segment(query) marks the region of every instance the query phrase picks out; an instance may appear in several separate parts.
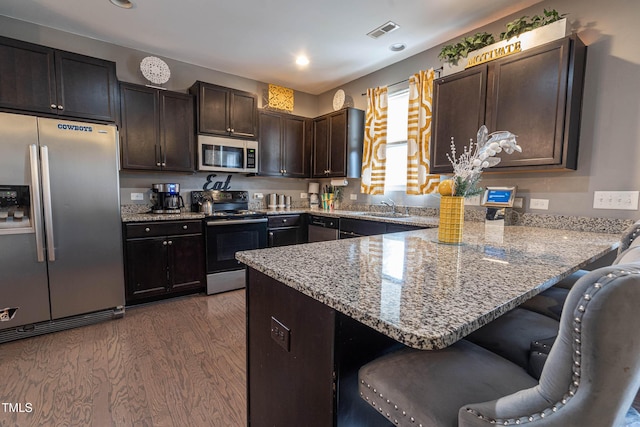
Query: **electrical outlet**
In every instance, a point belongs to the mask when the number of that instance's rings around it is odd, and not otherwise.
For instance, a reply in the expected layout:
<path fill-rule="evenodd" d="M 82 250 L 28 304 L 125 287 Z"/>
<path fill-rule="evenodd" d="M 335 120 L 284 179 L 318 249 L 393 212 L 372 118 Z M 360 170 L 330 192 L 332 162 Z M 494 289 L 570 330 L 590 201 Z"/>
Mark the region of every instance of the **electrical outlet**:
<path fill-rule="evenodd" d="M 595 191 L 594 196 L 593 209 L 607 209 L 630 210 L 638 210 L 639 191 Z"/>
<path fill-rule="evenodd" d="M 132 192 L 130 198 L 131 196 L 131 200 L 135 200 L 139 201 L 144 200 L 144 194 L 142 193 Z"/>
<path fill-rule="evenodd" d="M 481 195 L 474 195 L 476 196 L 466 197 L 464 200 L 464 205 L 473 206 L 479 206 L 481 201 Z"/>
<path fill-rule="evenodd" d="M 300 194 L 300 198 L 303 199 L 307 199 L 308 197 L 308 193 L 304 192 L 301 192 Z"/>
<path fill-rule="evenodd" d="M 532 199 L 534 198 L 530 199 L 530 203 L 529 208 L 531 209 L 548 210 L 549 203 L 549 199 Z"/>
<path fill-rule="evenodd" d="M 350 200 L 357 200 L 357 194 L 350 194 Z"/>
<path fill-rule="evenodd" d="M 523 208 L 523 198 L 521 197 L 517 197 L 513 199 L 515 200 L 514 201 L 513 208 Z"/>
<path fill-rule="evenodd" d="M 288 352 L 290 351 L 290 329 L 288 328 L 275 318 L 272 315 L 271 320 L 271 338 L 281 347 Z"/>
<path fill-rule="evenodd" d="M 263 199 L 263 193 L 254 193 L 254 198 L 257 199 Z"/>

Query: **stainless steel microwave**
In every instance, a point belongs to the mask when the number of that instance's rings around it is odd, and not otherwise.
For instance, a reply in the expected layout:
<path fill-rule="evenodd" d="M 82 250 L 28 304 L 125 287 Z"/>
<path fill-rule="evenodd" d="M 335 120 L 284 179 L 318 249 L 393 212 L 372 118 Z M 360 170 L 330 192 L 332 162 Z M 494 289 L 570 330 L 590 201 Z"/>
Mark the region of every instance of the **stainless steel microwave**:
<path fill-rule="evenodd" d="M 241 140 L 203 135 L 198 135 L 198 170 L 203 171 L 212 171 L 231 172 L 254 173 L 258 173 L 258 142 L 250 140 Z"/>

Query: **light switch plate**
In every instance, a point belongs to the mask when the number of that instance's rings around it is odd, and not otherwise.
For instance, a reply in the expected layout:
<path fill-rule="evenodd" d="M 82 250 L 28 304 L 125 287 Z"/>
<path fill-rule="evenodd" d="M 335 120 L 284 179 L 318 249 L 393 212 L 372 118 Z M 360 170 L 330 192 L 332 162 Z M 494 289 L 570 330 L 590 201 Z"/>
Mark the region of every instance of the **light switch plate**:
<path fill-rule="evenodd" d="M 594 196 L 593 209 L 605 209 L 628 210 L 638 210 L 639 191 L 595 191 Z"/>
<path fill-rule="evenodd" d="M 357 194 L 350 194 L 350 200 L 357 200 Z"/>
<path fill-rule="evenodd" d="M 137 200 L 139 201 L 144 200 L 144 195 L 143 193 L 133 192 L 131 194 L 131 200 Z"/>
<path fill-rule="evenodd" d="M 308 193 L 304 192 L 301 192 L 300 194 L 300 198 L 303 199 L 307 199 L 308 197 Z"/>

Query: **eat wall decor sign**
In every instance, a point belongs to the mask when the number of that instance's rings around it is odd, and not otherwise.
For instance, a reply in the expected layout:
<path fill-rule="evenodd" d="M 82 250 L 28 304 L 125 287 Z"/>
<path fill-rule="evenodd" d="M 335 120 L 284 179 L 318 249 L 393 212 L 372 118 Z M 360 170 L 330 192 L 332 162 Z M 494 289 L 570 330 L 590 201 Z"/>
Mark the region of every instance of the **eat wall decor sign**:
<path fill-rule="evenodd" d="M 220 190 L 225 191 L 231 189 L 230 182 L 233 175 L 228 175 L 225 181 L 218 180 L 217 182 L 213 180 L 218 176 L 215 174 L 209 174 L 206 179 L 206 181 L 202 187 L 204 191 L 213 190 Z"/>

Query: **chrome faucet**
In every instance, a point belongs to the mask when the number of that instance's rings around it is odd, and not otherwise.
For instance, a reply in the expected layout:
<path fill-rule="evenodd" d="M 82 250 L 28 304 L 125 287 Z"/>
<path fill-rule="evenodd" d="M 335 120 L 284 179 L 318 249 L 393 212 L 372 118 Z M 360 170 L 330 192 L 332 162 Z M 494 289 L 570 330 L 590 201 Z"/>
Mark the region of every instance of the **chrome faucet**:
<path fill-rule="evenodd" d="M 390 199 L 387 199 L 390 201 L 384 201 L 386 200 L 381 201 L 381 204 L 392 208 L 392 213 L 395 214 L 396 212 L 396 205 L 394 201 Z"/>

